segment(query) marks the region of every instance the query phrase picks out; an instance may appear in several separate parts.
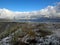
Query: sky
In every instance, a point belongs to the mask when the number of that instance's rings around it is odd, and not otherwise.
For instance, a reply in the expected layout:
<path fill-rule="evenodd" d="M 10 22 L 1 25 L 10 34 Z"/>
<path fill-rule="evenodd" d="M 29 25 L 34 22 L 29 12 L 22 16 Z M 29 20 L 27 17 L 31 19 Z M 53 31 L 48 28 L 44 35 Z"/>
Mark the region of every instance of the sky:
<path fill-rule="evenodd" d="M 48 6 L 49 5 L 55 5 L 56 2 L 60 2 L 60 0 L 0 0 L 0 8 L 4 8 L 14 11 L 22 11 L 20 12 L 29 11 L 33 11 L 42 9 Z"/>
<path fill-rule="evenodd" d="M 0 0 L 0 18 L 9 19 L 15 19 L 13 18 L 18 19 L 27 19 L 27 16 L 30 20 L 32 17 L 32 19 L 36 19 L 42 17 L 52 18 L 56 18 L 59 17 L 60 19 L 60 0 Z"/>

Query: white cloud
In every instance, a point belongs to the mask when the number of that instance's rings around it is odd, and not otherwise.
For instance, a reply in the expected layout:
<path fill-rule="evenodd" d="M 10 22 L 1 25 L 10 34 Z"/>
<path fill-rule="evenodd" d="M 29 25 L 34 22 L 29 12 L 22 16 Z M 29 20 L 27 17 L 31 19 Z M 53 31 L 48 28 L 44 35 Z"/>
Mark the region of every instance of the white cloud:
<path fill-rule="evenodd" d="M 0 18 L 12 19 L 14 16 L 14 12 L 11 11 L 7 9 L 3 8 L 4 9 L 0 9 Z"/>
<path fill-rule="evenodd" d="M 60 1 L 59 3 L 58 1 L 57 6 L 55 6 L 56 12 L 59 13 L 60 13 Z"/>
<path fill-rule="evenodd" d="M 33 17 L 37 18 L 42 17 L 49 17 L 47 18 L 52 17 L 60 17 L 60 2 L 55 6 L 49 6 L 45 8 L 38 11 L 27 12 L 23 12 L 15 11 L 16 12 L 3 8 L 4 9 L 0 9 L 0 18 L 11 19 L 15 19 L 13 18 L 18 19 L 27 19 L 27 16 L 30 20 L 31 16 L 33 19 Z"/>

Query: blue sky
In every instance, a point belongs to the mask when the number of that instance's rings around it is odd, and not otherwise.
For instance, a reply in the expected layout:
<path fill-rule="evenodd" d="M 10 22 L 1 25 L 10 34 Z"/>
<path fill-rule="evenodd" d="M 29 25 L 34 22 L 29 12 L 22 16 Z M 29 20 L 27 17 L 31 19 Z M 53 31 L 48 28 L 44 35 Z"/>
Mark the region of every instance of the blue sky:
<path fill-rule="evenodd" d="M 60 2 L 60 0 L 0 0 L 0 8 L 4 8 L 14 11 L 22 11 L 20 12 L 27 11 L 31 11 L 40 10 L 50 5 L 55 5 L 56 2 Z"/>

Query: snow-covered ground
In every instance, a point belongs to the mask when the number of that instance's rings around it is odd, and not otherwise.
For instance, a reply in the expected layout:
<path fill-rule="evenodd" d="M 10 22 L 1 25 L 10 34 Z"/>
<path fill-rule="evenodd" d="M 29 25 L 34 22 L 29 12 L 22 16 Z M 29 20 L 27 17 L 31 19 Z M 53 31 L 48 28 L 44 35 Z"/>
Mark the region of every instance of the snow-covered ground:
<path fill-rule="evenodd" d="M 55 34 L 45 36 L 45 37 L 36 36 L 34 39 L 30 37 L 27 35 L 26 36 L 22 38 L 22 42 L 28 43 L 30 45 L 60 45 L 60 29 L 52 29 L 54 33 Z M 13 32 L 12 34 L 7 37 L 3 38 L 0 42 L 0 45 L 12 45 L 11 41 L 12 37 L 14 34 Z M 20 30 L 15 32 L 16 33 L 20 31 L 21 35 L 22 34 L 21 29 L 17 29 Z M 31 41 L 35 41 L 36 42 L 29 42 Z M 38 30 L 37 28 L 36 30 Z M 29 39 L 30 41 L 28 41 Z"/>
<path fill-rule="evenodd" d="M 60 37 L 58 37 L 54 34 L 50 35 L 45 36 L 47 37 L 41 37 L 39 36 L 34 39 L 29 37 L 28 36 L 28 35 L 23 38 L 22 37 L 23 42 L 28 43 L 29 45 L 33 45 L 31 44 L 35 45 L 34 44 L 34 42 L 29 43 L 31 42 L 30 41 L 32 41 L 32 40 L 36 41 L 35 44 L 38 45 L 60 45 Z M 12 36 L 11 35 L 7 37 L 2 39 L 0 42 L 0 45 L 12 45 L 11 42 Z M 29 42 L 28 40 L 29 40 L 30 40 Z"/>

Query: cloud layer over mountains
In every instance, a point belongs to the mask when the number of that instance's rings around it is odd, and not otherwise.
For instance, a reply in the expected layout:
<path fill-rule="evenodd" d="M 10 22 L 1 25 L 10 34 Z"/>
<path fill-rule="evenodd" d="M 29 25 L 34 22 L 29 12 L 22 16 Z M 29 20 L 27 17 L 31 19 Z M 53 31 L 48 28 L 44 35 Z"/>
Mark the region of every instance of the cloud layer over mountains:
<path fill-rule="evenodd" d="M 25 19 L 30 18 L 28 19 L 33 18 L 33 19 L 42 17 L 53 18 L 51 17 L 55 18 L 59 17 L 60 19 L 60 2 L 55 6 L 49 6 L 45 8 L 38 11 L 27 12 L 23 12 L 15 11 L 15 12 L 4 8 L 0 9 L 0 18 L 5 19 Z"/>

